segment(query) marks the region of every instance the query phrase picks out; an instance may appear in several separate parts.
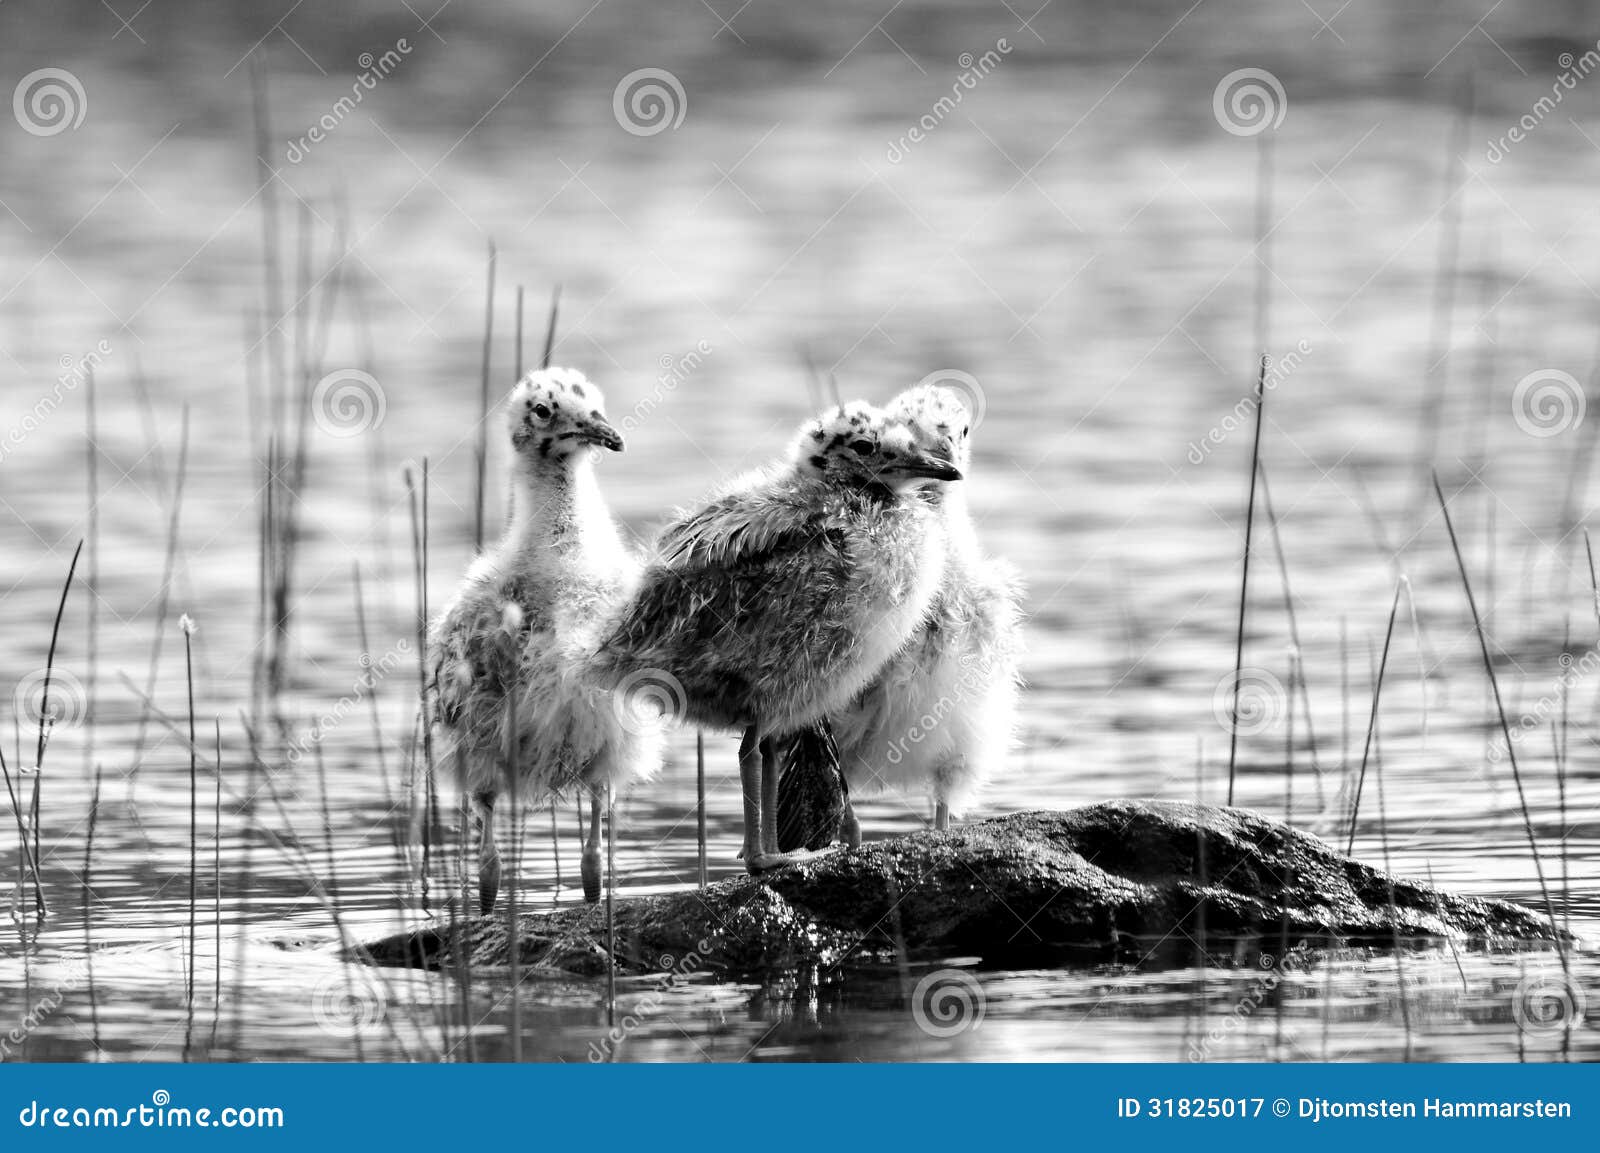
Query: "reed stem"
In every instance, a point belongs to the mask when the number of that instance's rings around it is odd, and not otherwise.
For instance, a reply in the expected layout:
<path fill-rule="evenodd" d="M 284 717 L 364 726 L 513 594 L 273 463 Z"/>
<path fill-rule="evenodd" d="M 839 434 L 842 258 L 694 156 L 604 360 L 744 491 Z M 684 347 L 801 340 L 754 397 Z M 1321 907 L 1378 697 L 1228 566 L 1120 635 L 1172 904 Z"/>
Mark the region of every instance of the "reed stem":
<path fill-rule="evenodd" d="M 551 365 L 556 338 L 557 326 L 562 288 L 558 283 L 553 290 L 548 316 L 546 334 L 541 357 L 541 367 L 548 369 Z"/>
<path fill-rule="evenodd" d="M 183 1056 L 185 1063 L 190 1060 L 195 1011 L 196 955 L 197 936 L 198 806 L 198 774 L 192 655 L 192 635 L 195 627 L 186 613 L 180 620 L 180 627 L 184 637 L 187 699 L 189 754 L 189 852 L 187 962 L 185 977 L 186 1023 Z"/>
<path fill-rule="evenodd" d="M 428 698 L 427 635 L 428 628 L 427 543 L 427 511 L 428 459 L 424 457 L 421 464 L 421 494 L 410 469 L 404 472 L 410 507 L 413 548 L 415 589 L 417 605 L 415 623 L 418 658 L 418 700 L 424 762 L 424 793 L 421 835 L 423 850 L 420 877 L 420 894 L 424 915 L 430 915 L 430 876 L 433 827 L 436 818 L 432 740 L 432 724 Z"/>
<path fill-rule="evenodd" d="M 213 872 L 214 962 L 214 981 L 213 985 L 214 1009 L 209 1049 L 215 1050 L 219 1031 L 222 1000 L 222 852 L 221 829 L 222 801 L 222 746 L 219 719 L 214 717 L 215 767 L 213 809 Z"/>
<path fill-rule="evenodd" d="M 1374 690 L 1359 775 L 1357 779 L 1350 811 L 1346 855 L 1351 854 L 1356 833 L 1362 796 L 1369 760 L 1373 749 L 1377 728 L 1381 697 L 1401 591 L 1405 579 L 1402 575 L 1397 582 L 1386 629 L 1384 644 L 1374 680 Z"/>
<path fill-rule="evenodd" d="M 1408 991 L 1406 987 L 1404 956 L 1400 933 L 1387 825 L 1382 753 L 1375 716 L 1374 739 L 1374 766 L 1378 807 L 1378 821 L 1384 868 L 1387 901 L 1391 930 L 1391 945 L 1395 956 L 1397 985 L 1405 1040 L 1402 1060 L 1410 1062 L 1412 1053 L 1412 1030 Z M 1374 699 L 1377 699 L 1378 685 L 1382 677 L 1381 665 L 1374 675 Z M 1369 644 L 1369 667 L 1372 658 Z"/>
<path fill-rule="evenodd" d="M 704 746 L 704 731 L 696 729 L 697 802 L 697 837 L 698 885 L 702 890 L 708 885 L 707 815 L 706 780 Z"/>
<path fill-rule="evenodd" d="M 1238 741 L 1238 723 L 1240 684 L 1242 676 L 1252 538 L 1255 512 L 1257 481 L 1260 471 L 1260 453 L 1262 426 L 1264 422 L 1265 378 L 1268 359 L 1263 352 L 1258 361 L 1258 370 L 1255 388 L 1255 425 L 1252 452 L 1236 635 L 1235 659 L 1232 689 L 1227 805 L 1234 805 Z"/>
<path fill-rule="evenodd" d="M 85 544 L 81 539 L 75 549 L 57 607 L 49 645 L 39 710 L 39 724 L 30 808 L 36 916 L 41 923 L 48 918 L 48 905 L 43 891 L 40 867 L 42 860 L 41 828 L 42 822 L 42 781 L 44 773 L 44 760 L 52 721 L 49 712 L 49 697 L 61 625 L 79 559 Z"/>
<path fill-rule="evenodd" d="M 616 1020 L 616 977 L 617 973 L 616 952 L 615 898 L 616 876 L 615 853 L 615 818 L 614 797 L 611 783 L 608 779 L 605 786 L 606 812 L 605 832 L 606 840 L 606 922 L 608 963 L 607 974 L 607 1010 L 608 1026 L 614 1027 Z"/>
<path fill-rule="evenodd" d="M 98 676 L 99 620 L 99 570 L 98 559 L 99 533 L 98 430 L 96 385 L 94 367 L 89 365 L 85 377 L 86 406 L 85 428 L 88 564 L 86 578 L 88 597 L 86 608 L 86 665 L 82 760 L 85 776 L 94 763 Z"/>
<path fill-rule="evenodd" d="M 1304 654 L 1279 524 L 1272 498 L 1266 466 L 1262 463 L 1260 479 L 1262 496 L 1273 543 L 1293 650 L 1295 654 Z M 1296 655 L 1295 662 L 1299 676 L 1299 693 L 1295 693 L 1291 684 L 1290 703 L 1290 714 L 1297 696 L 1302 706 L 1310 759 L 1320 800 L 1322 793 L 1322 771 L 1317 750 L 1318 743 L 1313 721 L 1308 685 L 1305 677 L 1303 663 Z"/>
<path fill-rule="evenodd" d="M 1449 390 L 1449 373 L 1459 253 L 1466 181 L 1462 173 L 1462 160 L 1473 111 L 1473 82 L 1469 72 L 1464 79 L 1455 119 L 1447 143 L 1444 204 L 1436 259 L 1429 332 L 1429 360 L 1424 377 L 1425 390 L 1419 416 L 1416 456 L 1420 469 L 1432 470 L 1437 452 L 1443 404 Z"/>
<path fill-rule="evenodd" d="M 180 627 L 184 637 L 188 722 L 189 756 L 189 865 L 188 888 L 188 967 L 186 975 L 186 994 L 192 1019 L 195 988 L 195 949 L 197 926 L 197 896 L 198 776 L 192 650 L 193 621 L 185 614 L 181 619 Z"/>
<path fill-rule="evenodd" d="M 180 517 L 186 483 L 189 442 L 189 408 L 186 402 L 182 409 L 179 456 L 171 498 L 163 563 L 163 572 L 145 684 L 145 696 L 154 697 L 164 639 L 165 626 L 169 611 L 178 549 Z M 149 708 L 142 708 L 134 746 L 134 763 L 129 775 L 130 785 L 141 767 L 149 718 Z"/>
<path fill-rule="evenodd" d="M 84 939 L 85 973 L 91 1023 L 91 1042 L 96 1052 L 101 1052 L 97 988 L 94 970 L 94 952 L 92 930 L 92 913 L 93 891 L 92 887 L 94 843 L 98 821 L 102 777 L 101 768 L 97 764 L 94 774 L 87 823 L 80 895 L 82 924 Z"/>
<path fill-rule="evenodd" d="M 1526 835 L 1547 914 L 1564 974 L 1568 972 L 1566 947 L 1555 915 L 1553 903 L 1545 875 L 1521 773 L 1487 639 L 1448 507 L 1437 474 L 1433 473 L 1432 483 L 1445 523 L 1471 613 L 1485 671 L 1490 682 L 1516 790 Z"/>
<path fill-rule="evenodd" d="M 482 551 L 484 540 L 485 488 L 486 482 L 488 417 L 490 404 L 494 301 L 497 255 L 492 239 L 488 249 L 486 303 L 479 400 L 479 414 L 474 455 L 476 474 L 474 518 L 474 545 L 476 553 Z"/>

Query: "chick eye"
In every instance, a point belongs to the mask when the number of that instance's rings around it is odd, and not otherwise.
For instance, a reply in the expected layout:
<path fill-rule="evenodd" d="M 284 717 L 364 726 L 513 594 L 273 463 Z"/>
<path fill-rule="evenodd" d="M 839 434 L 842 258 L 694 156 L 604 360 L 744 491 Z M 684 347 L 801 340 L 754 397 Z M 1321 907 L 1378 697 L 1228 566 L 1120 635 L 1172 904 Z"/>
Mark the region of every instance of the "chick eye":
<path fill-rule="evenodd" d="M 970 431 L 970 425 L 964 425 L 961 431 L 961 436 L 964 437 L 968 436 Z"/>
<path fill-rule="evenodd" d="M 862 439 L 853 442 L 850 447 L 853 451 L 859 455 L 864 456 L 871 454 L 874 450 L 874 443 L 868 440 Z"/>
<path fill-rule="evenodd" d="M 541 421 L 548 421 L 552 415 L 552 411 L 550 407 L 542 403 L 532 405 L 531 411 L 535 418 Z"/>

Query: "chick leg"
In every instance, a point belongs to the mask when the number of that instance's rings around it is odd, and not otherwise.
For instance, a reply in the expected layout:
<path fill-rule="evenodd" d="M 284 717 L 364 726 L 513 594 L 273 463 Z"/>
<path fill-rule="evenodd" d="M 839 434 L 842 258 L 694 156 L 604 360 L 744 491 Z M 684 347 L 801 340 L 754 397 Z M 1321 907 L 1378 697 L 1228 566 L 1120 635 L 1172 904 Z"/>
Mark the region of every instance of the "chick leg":
<path fill-rule="evenodd" d="M 501 876 L 501 862 L 494 831 L 494 810 L 497 794 L 493 789 L 483 789 L 472 793 L 471 806 L 473 819 L 478 828 L 479 886 L 480 910 L 485 916 L 492 911 L 496 902 Z"/>
<path fill-rule="evenodd" d="M 747 870 L 753 873 L 757 871 L 757 861 L 761 854 L 762 786 L 762 767 L 758 726 L 752 725 L 746 728 L 740 746 L 739 759 L 744 815 L 744 842 L 742 854 Z"/>
<path fill-rule="evenodd" d="M 769 735 L 760 740 L 759 748 L 761 760 L 761 808 L 760 831 L 762 852 L 765 857 L 780 854 L 778 839 L 778 799 L 781 764 L 778 758 L 775 743 Z"/>
<path fill-rule="evenodd" d="M 600 851 L 601 821 L 601 796 L 599 788 L 590 791 L 590 824 L 587 839 L 583 847 L 581 861 L 581 877 L 585 901 L 593 905 L 600 900 L 602 884 L 602 871 Z"/>
<path fill-rule="evenodd" d="M 760 852 L 754 857 L 746 856 L 747 869 L 754 874 L 809 859 L 825 854 L 827 850 L 817 853 L 800 850 L 784 852 L 779 849 L 778 828 L 778 789 L 782 766 L 775 741 L 768 738 L 759 741 L 757 750 L 759 777 L 758 814 Z M 751 792 L 746 782 L 747 846 L 750 837 L 749 814 Z"/>
<path fill-rule="evenodd" d="M 861 825 L 854 811 L 852 802 L 846 797 L 841 822 L 841 832 L 848 846 L 853 849 L 861 847 L 862 841 Z"/>
<path fill-rule="evenodd" d="M 936 804 L 934 826 L 937 831 L 947 831 L 949 827 L 950 814 L 948 804 L 942 800 L 937 800 Z"/>

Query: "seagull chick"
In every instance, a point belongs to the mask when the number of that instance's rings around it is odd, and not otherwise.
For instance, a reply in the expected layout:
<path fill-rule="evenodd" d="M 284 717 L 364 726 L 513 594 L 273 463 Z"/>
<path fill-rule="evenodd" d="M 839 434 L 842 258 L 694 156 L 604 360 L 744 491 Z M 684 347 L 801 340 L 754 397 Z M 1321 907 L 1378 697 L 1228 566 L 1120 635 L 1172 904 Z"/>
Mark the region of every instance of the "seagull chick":
<path fill-rule="evenodd" d="M 429 631 L 429 656 L 436 696 L 436 721 L 442 733 L 442 759 L 469 798 L 479 833 L 479 903 L 486 914 L 494 905 L 501 875 L 493 824 L 496 800 L 508 787 L 518 802 L 535 806 L 578 785 L 590 792 L 590 829 L 581 860 L 585 897 L 594 902 L 600 893 L 600 813 L 603 794 L 654 772 L 661 760 L 660 733 L 628 722 L 588 674 L 601 622 L 632 589 L 640 571 L 605 503 L 593 469 L 596 447 L 621 452 L 624 440 L 606 419 L 601 391 L 574 369 L 549 368 L 531 372 L 516 385 L 509 402 L 509 435 L 512 448 L 512 518 L 502 539 L 473 562 L 454 596 Z"/>
<path fill-rule="evenodd" d="M 777 838 L 778 759 L 773 738 L 801 728 L 848 704 L 919 627 L 940 584 L 947 547 L 938 509 L 918 494 L 921 486 L 960 479 L 958 466 L 917 448 L 907 427 L 873 406 L 857 403 L 830 410 L 801 427 L 786 459 L 739 479 L 699 508 L 683 515 L 662 532 L 637 594 L 623 606 L 597 658 L 610 683 L 645 674 L 670 677 L 680 690 L 683 719 L 704 727 L 744 732 L 739 759 L 745 811 L 744 860 L 751 873 L 785 863 Z"/>
<path fill-rule="evenodd" d="M 804 832 L 818 824 L 799 822 L 795 807 L 823 804 L 801 792 L 802 784 L 827 778 L 835 755 L 847 790 L 841 799 L 843 832 L 850 845 L 860 844 L 860 829 L 848 797 L 892 788 L 930 793 L 935 802 L 935 828 L 946 830 L 952 810 L 959 813 L 1002 762 L 1012 746 L 1019 681 L 1021 581 L 1011 564 L 983 555 L 966 503 L 964 485 L 929 486 L 919 494 L 942 524 L 946 549 L 942 577 L 928 615 L 907 644 L 848 706 L 828 716 L 836 751 L 822 741 L 794 741 L 782 803 L 784 825 Z M 969 473 L 971 416 L 956 391 L 921 384 L 896 396 L 884 407 L 891 418 L 905 422 L 920 449 Z"/>

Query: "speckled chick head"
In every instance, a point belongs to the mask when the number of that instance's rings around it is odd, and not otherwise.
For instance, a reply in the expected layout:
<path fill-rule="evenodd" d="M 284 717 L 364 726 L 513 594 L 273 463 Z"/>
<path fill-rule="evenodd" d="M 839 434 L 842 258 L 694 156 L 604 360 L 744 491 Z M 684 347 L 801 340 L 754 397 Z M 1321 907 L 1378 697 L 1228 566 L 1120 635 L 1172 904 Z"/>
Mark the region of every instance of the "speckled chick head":
<path fill-rule="evenodd" d="M 921 384 L 899 393 L 886 404 L 885 411 L 891 419 L 903 421 L 911 431 L 917 447 L 948 460 L 964 473 L 970 467 L 972 414 L 956 390 L 931 384 Z"/>
<path fill-rule="evenodd" d="M 606 420 L 602 391 L 576 369 L 552 368 L 531 371 L 515 387 L 510 398 L 508 416 L 511 440 L 516 453 L 536 461 L 563 461 L 594 446 L 622 452 L 624 443 L 620 433 Z"/>
<path fill-rule="evenodd" d="M 893 419 L 881 408 L 859 401 L 830 409 L 803 425 L 793 445 L 794 461 L 802 474 L 843 486 L 903 489 L 927 481 L 959 480 L 962 475 L 956 466 L 919 448 L 906 421 Z"/>

